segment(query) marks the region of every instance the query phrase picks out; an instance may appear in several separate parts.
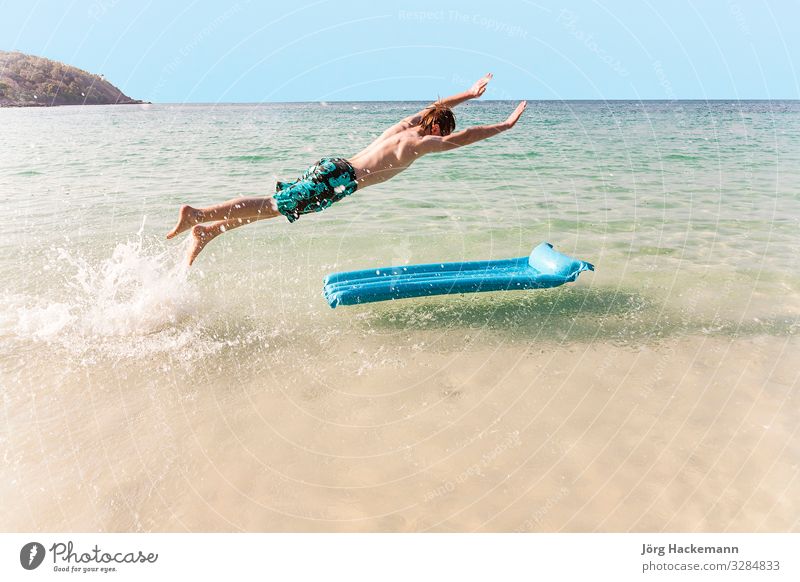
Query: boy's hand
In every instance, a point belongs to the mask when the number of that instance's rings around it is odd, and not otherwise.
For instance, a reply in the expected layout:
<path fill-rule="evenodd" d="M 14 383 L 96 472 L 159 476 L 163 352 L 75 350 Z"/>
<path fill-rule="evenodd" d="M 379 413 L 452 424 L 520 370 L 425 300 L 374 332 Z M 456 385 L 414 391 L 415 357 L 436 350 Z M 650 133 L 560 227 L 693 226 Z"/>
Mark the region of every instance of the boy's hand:
<path fill-rule="evenodd" d="M 488 82 L 492 79 L 493 75 L 492 73 L 488 73 L 483 77 L 475 82 L 468 92 L 472 98 L 478 98 L 483 95 L 486 89 Z"/>
<path fill-rule="evenodd" d="M 505 122 L 509 129 L 513 127 L 521 116 L 527 105 L 527 101 L 523 101 L 519 103 L 519 104 Z"/>

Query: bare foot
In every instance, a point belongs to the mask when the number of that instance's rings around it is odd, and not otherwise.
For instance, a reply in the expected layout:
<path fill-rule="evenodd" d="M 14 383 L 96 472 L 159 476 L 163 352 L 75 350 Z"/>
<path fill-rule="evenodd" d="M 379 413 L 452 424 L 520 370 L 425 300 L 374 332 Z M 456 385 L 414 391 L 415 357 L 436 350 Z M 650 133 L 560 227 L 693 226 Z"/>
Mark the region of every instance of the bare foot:
<path fill-rule="evenodd" d="M 190 267 L 196 258 L 206 245 L 223 231 L 223 227 L 219 224 L 213 224 L 208 226 L 202 225 L 195 225 L 192 229 L 191 234 L 193 238 L 193 242 L 188 254 L 188 263 Z"/>
<path fill-rule="evenodd" d="M 166 239 L 170 239 L 181 233 L 202 221 L 201 212 L 187 205 L 183 205 L 180 209 L 178 222 L 171 232 L 166 235 Z"/>

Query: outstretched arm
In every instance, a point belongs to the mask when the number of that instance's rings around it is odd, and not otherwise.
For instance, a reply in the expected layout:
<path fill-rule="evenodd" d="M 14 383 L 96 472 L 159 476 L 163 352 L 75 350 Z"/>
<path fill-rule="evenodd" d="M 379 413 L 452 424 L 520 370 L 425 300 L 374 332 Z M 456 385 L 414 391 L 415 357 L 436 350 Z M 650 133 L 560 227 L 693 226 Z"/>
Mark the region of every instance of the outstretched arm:
<path fill-rule="evenodd" d="M 486 75 L 474 83 L 472 87 L 466 91 L 441 99 L 436 102 L 452 108 L 468 100 L 478 98 L 484 94 L 487 84 L 493 78 L 493 73 L 487 73 Z M 422 118 L 429 106 L 420 111 L 401 120 L 401 121 L 387 129 L 380 137 L 382 138 L 406 129 L 420 124 Z"/>
<path fill-rule="evenodd" d="M 492 79 L 493 75 L 492 73 L 487 73 L 486 75 L 474 83 L 472 87 L 468 90 L 460 93 L 437 101 L 439 103 L 451 108 L 456 106 L 468 100 L 478 98 L 484 94 L 488 82 Z"/>
<path fill-rule="evenodd" d="M 453 133 L 445 137 L 433 136 L 427 136 L 422 139 L 422 143 L 425 153 L 447 151 L 483 140 L 498 134 L 512 128 L 521 116 L 527 105 L 527 101 L 522 101 L 512 113 L 505 122 L 496 124 L 470 127 L 464 130 Z"/>

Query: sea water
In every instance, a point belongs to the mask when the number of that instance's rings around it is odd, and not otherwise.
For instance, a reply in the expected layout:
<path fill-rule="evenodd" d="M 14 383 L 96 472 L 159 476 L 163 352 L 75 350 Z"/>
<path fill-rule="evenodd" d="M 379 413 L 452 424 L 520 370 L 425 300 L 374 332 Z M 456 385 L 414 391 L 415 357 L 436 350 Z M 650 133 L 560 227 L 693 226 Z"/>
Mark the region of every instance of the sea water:
<path fill-rule="evenodd" d="M 797 439 L 800 279 L 795 266 L 800 240 L 800 103 L 788 101 L 642 102 L 532 102 L 515 129 L 485 142 L 421 159 L 395 178 L 291 224 L 280 218 L 245 226 L 211 241 L 192 268 L 185 267 L 188 233 L 166 242 L 181 204 L 208 205 L 239 196 L 264 196 L 323 156 L 350 156 L 423 103 L 322 103 L 235 105 L 157 105 L 0 110 L 0 383 L 4 415 L 0 428 L 2 529 L 7 530 L 535 530 L 797 530 Z M 330 310 L 322 295 L 322 278 L 329 272 L 404 264 L 523 257 L 542 240 L 598 269 L 559 289 L 414 299 Z M 458 126 L 500 122 L 514 109 L 512 102 L 472 102 L 456 109 Z"/>

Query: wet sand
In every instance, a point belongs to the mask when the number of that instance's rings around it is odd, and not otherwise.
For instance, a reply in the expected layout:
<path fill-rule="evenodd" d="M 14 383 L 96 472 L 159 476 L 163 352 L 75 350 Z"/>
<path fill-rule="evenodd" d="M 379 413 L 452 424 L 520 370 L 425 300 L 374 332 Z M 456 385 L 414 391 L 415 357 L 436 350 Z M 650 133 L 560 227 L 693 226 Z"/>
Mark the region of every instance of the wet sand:
<path fill-rule="evenodd" d="M 562 347 L 553 342 L 525 345 L 517 341 L 434 349 L 436 332 L 382 355 L 390 338 L 383 333 L 360 345 L 330 342 L 310 375 L 306 366 L 260 360 L 258 368 L 227 371 L 177 369 L 161 378 L 136 377 L 136 366 L 120 362 L 114 373 L 125 385 L 108 382 L 107 369 L 86 367 L 79 387 L 62 388 L 58 371 L 34 371 L 42 389 L 6 398 L 5 467 L 0 495 L 5 501 L 0 519 L 6 531 L 562 531 L 798 531 L 800 504 L 798 425 L 798 338 L 761 336 L 738 338 L 693 336 L 633 347 L 589 342 Z"/>

